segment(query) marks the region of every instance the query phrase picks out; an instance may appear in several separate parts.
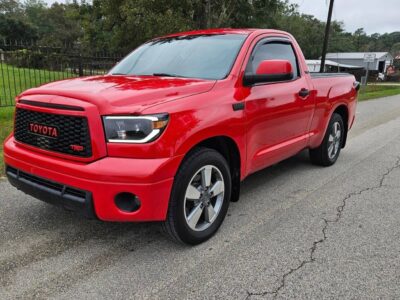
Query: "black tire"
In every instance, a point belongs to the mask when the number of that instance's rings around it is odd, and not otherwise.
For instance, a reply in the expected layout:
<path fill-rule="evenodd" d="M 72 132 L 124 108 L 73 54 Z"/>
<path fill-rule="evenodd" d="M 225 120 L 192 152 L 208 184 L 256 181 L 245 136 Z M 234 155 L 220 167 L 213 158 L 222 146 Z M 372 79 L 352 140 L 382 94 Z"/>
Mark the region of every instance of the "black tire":
<path fill-rule="evenodd" d="M 224 157 L 218 152 L 212 149 L 206 148 L 198 148 L 189 153 L 181 165 L 175 177 L 170 199 L 166 222 L 163 223 L 163 230 L 175 241 L 182 243 L 193 245 L 199 244 L 205 241 L 211 237 L 217 232 L 225 217 L 229 206 L 231 193 L 231 178 L 229 166 Z M 191 229 L 186 218 L 186 209 L 185 204 L 186 194 L 186 190 L 194 177 L 203 166 L 213 165 L 219 170 L 224 182 L 224 193 L 219 199 L 223 199 L 218 213 L 216 217 L 209 227 L 201 231 L 196 231 Z"/>
<path fill-rule="evenodd" d="M 345 129 L 343 120 L 340 114 L 334 113 L 331 118 L 323 140 L 321 144 L 318 148 L 312 149 L 309 150 L 310 159 L 312 163 L 317 165 L 324 166 L 330 166 L 334 164 L 337 160 L 339 156 L 342 147 L 345 134 Z M 337 141 L 339 142 L 339 146 L 337 150 L 334 154 L 329 152 L 330 140 L 330 136 L 332 136 L 336 123 L 340 128 L 341 135 L 339 139 L 335 138 L 335 142 Z"/>

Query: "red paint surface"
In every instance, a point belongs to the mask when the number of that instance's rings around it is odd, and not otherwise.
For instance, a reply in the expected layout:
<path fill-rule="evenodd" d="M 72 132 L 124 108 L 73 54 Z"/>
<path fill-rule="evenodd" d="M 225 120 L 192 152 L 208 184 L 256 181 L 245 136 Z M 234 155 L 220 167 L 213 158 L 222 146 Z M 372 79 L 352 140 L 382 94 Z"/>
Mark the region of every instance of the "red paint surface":
<path fill-rule="evenodd" d="M 77 106 L 82 107 L 85 111 L 70 111 L 31 106 L 17 102 L 17 106 L 37 111 L 82 116 L 87 116 L 92 139 L 93 156 L 89 158 L 80 158 L 46 151 L 20 144 L 11 136 L 4 142 L 5 163 L 38 176 L 92 192 L 96 214 L 101 220 L 118 221 L 138 221 L 163 220 L 166 216 L 173 179 L 184 156 L 195 146 L 206 139 L 219 136 L 230 138 L 239 148 L 241 164 L 241 179 L 256 171 L 287 158 L 308 147 L 317 147 L 321 142 L 333 111 L 342 104 L 348 111 L 350 127 L 354 119 L 357 94 L 353 86 L 354 80 L 353 76 L 314 79 L 306 72 L 307 68 L 302 52 L 292 36 L 284 32 L 272 30 L 241 30 L 222 29 L 182 33 L 177 35 L 200 34 L 221 34 L 240 33 L 248 35 L 228 76 L 222 80 L 209 80 L 140 76 L 113 76 L 109 75 L 66 80 L 52 83 L 23 92 L 18 99 Z M 247 61 L 256 42 L 270 35 L 287 37 L 292 41 L 299 60 L 300 75 L 295 81 L 264 84 L 251 87 L 243 86 L 242 81 Z M 107 115 L 134 115 L 168 113 L 170 117 L 167 128 L 156 141 L 146 144 L 106 144 L 101 117 Z M 142 207 L 134 213 L 124 213 L 115 207 L 113 197 L 120 192 L 132 192 L 142 200 Z M 244 102 L 244 110 L 234 111 L 231 104 Z M 310 89 L 310 95 L 303 99 L 298 93 L 302 89 Z"/>
<path fill-rule="evenodd" d="M 289 61 L 281 60 L 270 60 L 266 61 L 262 61 L 257 69 L 256 74 L 285 74 L 292 73 L 293 71 L 292 65 Z"/>

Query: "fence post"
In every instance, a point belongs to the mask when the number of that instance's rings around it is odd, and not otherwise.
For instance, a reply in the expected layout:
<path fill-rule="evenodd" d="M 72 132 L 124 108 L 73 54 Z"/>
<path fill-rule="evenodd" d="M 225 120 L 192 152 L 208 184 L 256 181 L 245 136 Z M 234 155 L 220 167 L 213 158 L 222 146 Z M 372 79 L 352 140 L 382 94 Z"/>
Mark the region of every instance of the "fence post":
<path fill-rule="evenodd" d="M 77 43 L 78 47 L 78 67 L 79 71 L 78 69 L 79 77 L 80 77 L 84 76 L 83 67 L 82 53 L 81 48 L 81 42 L 78 41 Z"/>

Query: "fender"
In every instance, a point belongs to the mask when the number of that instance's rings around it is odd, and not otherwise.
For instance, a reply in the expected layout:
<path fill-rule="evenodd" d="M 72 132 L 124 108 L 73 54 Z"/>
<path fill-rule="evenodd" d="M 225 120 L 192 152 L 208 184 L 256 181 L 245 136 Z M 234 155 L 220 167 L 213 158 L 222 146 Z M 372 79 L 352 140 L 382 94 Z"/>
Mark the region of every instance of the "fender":
<path fill-rule="evenodd" d="M 246 172 L 246 164 L 245 141 L 242 137 L 238 137 L 233 135 L 230 135 L 225 132 L 221 131 L 219 126 L 215 126 L 203 129 L 200 131 L 192 135 L 186 140 L 176 148 L 174 152 L 178 155 L 183 155 L 189 153 L 190 150 L 194 148 L 198 145 L 207 140 L 214 138 L 224 137 L 229 139 L 233 141 L 236 145 L 238 149 L 240 157 L 241 180 L 243 180 L 245 176 Z"/>
<path fill-rule="evenodd" d="M 341 106 L 345 106 L 347 110 L 349 116 L 349 111 L 347 103 L 343 101 L 336 103 L 326 110 L 326 117 L 322 118 L 320 126 L 321 130 L 320 130 L 310 138 L 310 148 L 315 148 L 319 146 L 322 142 L 324 137 L 331 118 L 336 109 Z M 347 134 L 348 128 L 347 129 L 345 135 L 345 140 L 343 141 L 346 141 Z M 349 121 L 350 120 L 347 120 L 347 125 Z"/>

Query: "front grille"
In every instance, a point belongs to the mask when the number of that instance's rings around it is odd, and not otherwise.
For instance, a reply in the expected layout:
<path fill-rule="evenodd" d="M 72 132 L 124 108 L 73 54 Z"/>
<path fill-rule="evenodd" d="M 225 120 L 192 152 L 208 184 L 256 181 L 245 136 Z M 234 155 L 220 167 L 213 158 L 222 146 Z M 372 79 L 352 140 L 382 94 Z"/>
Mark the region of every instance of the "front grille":
<path fill-rule="evenodd" d="M 42 149 L 80 157 L 92 157 L 92 151 L 90 134 L 86 117 L 52 114 L 39 112 L 18 108 L 17 107 L 15 119 L 15 131 L 14 136 L 17 141 Z M 46 126 L 50 126 L 53 128 L 57 128 L 57 137 L 53 137 L 32 133 L 29 129 L 32 124 L 38 124 Z"/>

